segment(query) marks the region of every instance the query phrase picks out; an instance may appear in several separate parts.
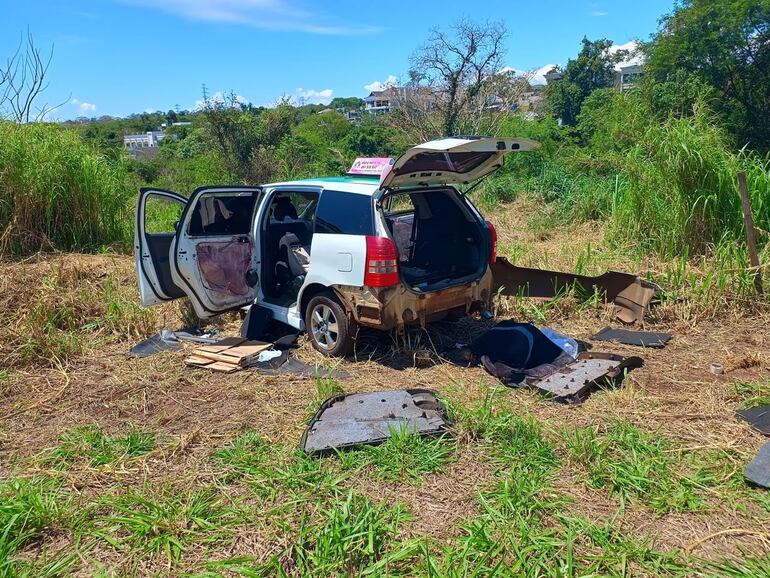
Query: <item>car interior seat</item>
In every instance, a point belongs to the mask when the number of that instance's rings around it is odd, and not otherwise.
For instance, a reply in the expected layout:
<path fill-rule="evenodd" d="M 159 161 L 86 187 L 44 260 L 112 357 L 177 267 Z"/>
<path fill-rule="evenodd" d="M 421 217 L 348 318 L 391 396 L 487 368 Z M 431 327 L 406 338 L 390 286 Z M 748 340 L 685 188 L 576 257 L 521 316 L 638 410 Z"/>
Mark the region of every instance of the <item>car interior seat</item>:
<path fill-rule="evenodd" d="M 279 292 L 284 293 L 296 294 L 304 281 L 310 265 L 310 248 L 302 244 L 295 233 L 286 232 L 279 242 L 278 259 L 275 268 L 275 279 L 279 287 Z"/>

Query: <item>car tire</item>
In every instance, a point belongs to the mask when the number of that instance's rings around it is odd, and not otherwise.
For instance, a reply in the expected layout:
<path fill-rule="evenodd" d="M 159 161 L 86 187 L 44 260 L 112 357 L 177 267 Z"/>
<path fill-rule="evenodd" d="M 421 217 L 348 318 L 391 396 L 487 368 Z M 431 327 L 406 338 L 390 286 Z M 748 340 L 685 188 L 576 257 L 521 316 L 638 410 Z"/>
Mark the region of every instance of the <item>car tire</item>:
<path fill-rule="evenodd" d="M 324 292 L 313 297 L 308 304 L 305 313 L 305 323 L 307 334 L 314 348 L 325 355 L 335 357 L 343 357 L 351 351 L 355 332 L 355 322 L 349 322 L 344 308 L 335 295 L 330 292 Z"/>

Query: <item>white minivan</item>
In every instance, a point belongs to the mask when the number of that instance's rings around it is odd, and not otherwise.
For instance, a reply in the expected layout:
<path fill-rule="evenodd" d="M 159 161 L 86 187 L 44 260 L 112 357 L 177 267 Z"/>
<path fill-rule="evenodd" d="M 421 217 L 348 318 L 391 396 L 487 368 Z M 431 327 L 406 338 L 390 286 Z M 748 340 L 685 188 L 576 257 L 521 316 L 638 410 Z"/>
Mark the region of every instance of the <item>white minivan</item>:
<path fill-rule="evenodd" d="M 492 298 L 492 276 L 489 266 L 496 259 L 496 232 L 460 189 L 500 168 L 507 152 L 535 150 L 539 143 L 524 139 L 458 137 L 432 141 L 413 148 L 372 175 L 356 174 L 253 186 L 207 186 L 196 189 L 189 198 L 170 191 L 142 188 L 138 199 L 135 234 L 135 258 L 142 305 L 148 306 L 187 296 L 199 317 L 205 319 L 227 311 L 256 304 L 269 310 L 272 317 L 307 333 L 314 347 L 326 355 L 341 356 L 351 351 L 359 325 L 385 330 L 426 323 L 450 313 L 466 314 L 487 308 Z"/>

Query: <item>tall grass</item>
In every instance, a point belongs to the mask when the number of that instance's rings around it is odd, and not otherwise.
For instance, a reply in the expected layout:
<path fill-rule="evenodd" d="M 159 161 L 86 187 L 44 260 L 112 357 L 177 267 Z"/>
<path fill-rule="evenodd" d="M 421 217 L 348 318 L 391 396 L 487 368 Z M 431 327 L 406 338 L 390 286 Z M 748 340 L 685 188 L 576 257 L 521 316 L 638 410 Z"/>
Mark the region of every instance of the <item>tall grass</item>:
<path fill-rule="evenodd" d="M 747 152 L 732 150 L 725 132 L 703 111 L 690 117 L 673 119 L 661 124 L 652 123 L 638 142 L 623 159 L 622 168 L 627 176 L 628 185 L 612 215 L 613 236 L 625 239 L 633 236 L 643 247 L 654 249 L 665 256 L 679 255 L 687 247 L 693 252 L 702 253 L 709 247 L 726 240 L 742 243 L 745 238 L 741 201 L 737 186 L 737 172 L 746 170 L 756 227 L 765 232 L 770 230 L 770 162 Z"/>
<path fill-rule="evenodd" d="M 48 249 L 89 251 L 111 244 L 127 244 L 131 237 L 134 190 L 124 159 L 109 160 L 83 143 L 77 133 L 47 124 L 18 125 L 10 123 L 0 123 L 0 254 L 22 254 Z"/>

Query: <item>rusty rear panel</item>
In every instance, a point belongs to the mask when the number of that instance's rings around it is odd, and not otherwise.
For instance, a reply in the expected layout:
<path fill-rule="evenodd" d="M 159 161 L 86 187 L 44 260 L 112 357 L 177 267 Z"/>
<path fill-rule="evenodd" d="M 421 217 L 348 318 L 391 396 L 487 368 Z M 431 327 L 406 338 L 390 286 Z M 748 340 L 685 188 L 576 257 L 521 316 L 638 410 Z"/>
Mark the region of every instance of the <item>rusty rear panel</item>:
<path fill-rule="evenodd" d="M 374 288 L 346 286 L 334 286 L 333 288 L 345 306 L 350 315 L 361 325 L 386 330 L 416 324 L 423 325 L 442 314 L 453 310 L 468 314 L 475 306 L 488 307 L 491 300 L 493 279 L 489 267 L 483 276 L 475 281 L 441 290 L 424 293 L 418 293 L 408 290 L 403 284 L 390 288 Z"/>

